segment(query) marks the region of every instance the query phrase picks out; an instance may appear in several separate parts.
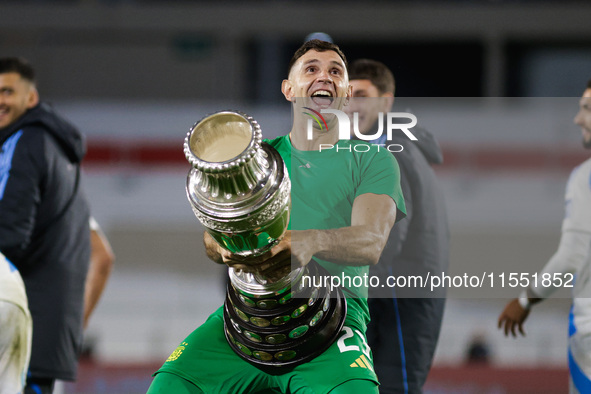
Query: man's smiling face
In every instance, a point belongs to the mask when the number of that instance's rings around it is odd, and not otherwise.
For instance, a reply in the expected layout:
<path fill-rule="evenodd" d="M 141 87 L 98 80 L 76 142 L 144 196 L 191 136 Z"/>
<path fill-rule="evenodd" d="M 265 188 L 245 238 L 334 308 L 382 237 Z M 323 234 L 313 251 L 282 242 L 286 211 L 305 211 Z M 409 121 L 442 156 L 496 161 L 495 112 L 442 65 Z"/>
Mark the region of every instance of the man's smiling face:
<path fill-rule="evenodd" d="M 394 98 L 392 93 L 381 93 L 375 85 L 368 79 L 355 79 L 350 81 L 352 89 L 353 98 L 346 111 L 353 120 L 353 113 L 357 113 L 358 119 L 359 131 L 363 134 L 367 134 L 376 132 L 372 128 L 378 120 L 380 112 L 385 113 L 389 111 L 393 103 Z"/>
<path fill-rule="evenodd" d="M 303 106 L 309 106 L 318 111 L 324 108 L 342 109 L 346 98 L 351 96 L 351 89 L 345 64 L 339 55 L 331 50 L 323 51 L 309 50 L 296 61 L 290 71 L 288 79 L 283 81 L 282 91 L 286 99 L 293 102 L 298 98 L 307 98 Z"/>
<path fill-rule="evenodd" d="M 10 125 L 20 118 L 27 110 L 35 106 L 38 102 L 38 97 L 36 89 L 32 83 L 24 79 L 17 72 L 9 72 L 5 73 L 0 73 L 0 129 Z"/>

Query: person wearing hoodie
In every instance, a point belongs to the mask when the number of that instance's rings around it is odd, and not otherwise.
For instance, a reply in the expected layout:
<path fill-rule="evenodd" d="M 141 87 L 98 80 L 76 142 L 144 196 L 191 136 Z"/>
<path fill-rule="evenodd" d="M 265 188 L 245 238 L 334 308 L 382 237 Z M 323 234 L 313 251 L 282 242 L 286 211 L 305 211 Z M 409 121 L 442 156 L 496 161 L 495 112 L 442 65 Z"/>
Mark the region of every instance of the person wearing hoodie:
<path fill-rule="evenodd" d="M 33 323 L 32 349 L 25 393 L 52 393 L 55 380 L 75 380 L 77 371 L 77 358 L 82 342 L 85 293 L 93 301 L 102 290 L 105 277 L 93 276 L 92 283 L 86 283 L 91 251 L 89 217 L 89 206 L 80 186 L 80 164 L 85 154 L 85 139 L 79 131 L 55 112 L 49 105 L 40 102 L 35 82 L 34 69 L 22 58 L 0 58 L 0 144 L 2 148 L 0 155 L 0 251 L 18 270 L 24 281 Z"/>
<path fill-rule="evenodd" d="M 412 141 L 402 133 L 392 133 L 392 138 L 388 141 L 386 133 L 373 142 L 393 151 L 400 167 L 402 189 L 407 209 L 407 217 L 392 229 L 378 264 L 371 267 L 370 274 L 379 278 L 383 285 L 388 277 L 437 275 L 447 270 L 449 262 L 449 229 L 444 199 L 431 165 L 443 163 L 442 153 L 434 137 L 427 131 L 416 126 L 411 131 L 418 141 Z M 418 288 L 399 288 L 386 286 L 369 287 L 369 305 L 371 320 L 368 326 L 367 336 L 373 355 L 376 373 L 380 382 L 380 393 L 421 393 L 429 371 L 439 336 L 445 301 L 444 289 L 436 294 L 428 293 Z M 353 98 L 347 111 L 358 113 L 358 130 L 363 134 L 375 134 L 378 129 L 379 113 L 387 113 L 392 107 L 394 101 L 395 81 L 392 73 L 382 62 L 366 59 L 358 59 L 349 66 L 350 82 L 353 88 Z"/>

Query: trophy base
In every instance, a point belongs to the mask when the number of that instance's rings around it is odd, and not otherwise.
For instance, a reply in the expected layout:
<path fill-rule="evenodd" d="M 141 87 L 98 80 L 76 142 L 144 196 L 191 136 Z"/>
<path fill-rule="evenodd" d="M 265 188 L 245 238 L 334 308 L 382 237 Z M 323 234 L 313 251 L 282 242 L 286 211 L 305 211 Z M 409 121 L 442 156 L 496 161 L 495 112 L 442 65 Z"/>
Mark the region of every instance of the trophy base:
<path fill-rule="evenodd" d="M 306 268 L 306 274 L 300 275 L 300 279 L 285 291 L 272 293 L 265 297 L 245 293 L 236 289 L 232 284 L 228 285 L 223 315 L 226 340 L 239 357 L 258 367 L 293 367 L 306 362 L 321 354 L 335 341 L 343 326 L 347 310 L 347 305 L 342 291 L 338 288 L 331 290 L 320 287 L 303 287 L 302 276 L 329 275 L 327 271 L 312 261 Z"/>

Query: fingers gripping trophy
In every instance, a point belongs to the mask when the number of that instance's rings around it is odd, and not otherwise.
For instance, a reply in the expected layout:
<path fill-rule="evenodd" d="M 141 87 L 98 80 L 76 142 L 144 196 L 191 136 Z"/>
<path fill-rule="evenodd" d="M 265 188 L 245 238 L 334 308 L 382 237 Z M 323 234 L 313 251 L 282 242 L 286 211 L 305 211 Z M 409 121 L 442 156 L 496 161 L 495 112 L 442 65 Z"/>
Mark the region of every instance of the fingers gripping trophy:
<path fill-rule="evenodd" d="M 281 240 L 289 224 L 291 184 L 286 166 L 278 152 L 263 141 L 260 126 L 253 118 L 239 111 L 221 111 L 204 117 L 191 128 L 184 142 L 184 153 L 192 167 L 187 178 L 186 191 L 194 213 L 214 240 L 231 253 L 248 258 L 263 255 Z M 226 339 L 234 352 L 250 363 L 262 367 L 277 367 L 294 366 L 305 362 L 320 354 L 334 342 L 343 325 L 346 314 L 346 303 L 340 288 L 331 289 L 311 285 L 320 281 L 307 280 L 306 284 L 303 279 L 328 274 L 319 264 L 312 262 L 304 267 L 297 267 L 281 278 L 267 278 L 255 270 L 247 272 L 229 267 L 229 280 L 224 307 L 224 326 Z"/>

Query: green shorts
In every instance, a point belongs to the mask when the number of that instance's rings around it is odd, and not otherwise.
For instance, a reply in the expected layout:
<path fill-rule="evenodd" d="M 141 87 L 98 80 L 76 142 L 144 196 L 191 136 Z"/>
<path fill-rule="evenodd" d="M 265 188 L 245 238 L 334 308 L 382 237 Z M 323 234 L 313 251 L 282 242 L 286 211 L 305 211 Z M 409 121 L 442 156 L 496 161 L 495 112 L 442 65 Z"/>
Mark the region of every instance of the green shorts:
<path fill-rule="evenodd" d="M 171 355 L 154 376 L 161 372 L 166 372 L 187 380 L 206 393 L 256 393 L 260 391 L 276 390 L 282 393 L 328 393 L 336 387 L 348 381 L 357 379 L 368 380 L 377 385 L 377 378 L 373 368 L 371 353 L 366 341 L 365 334 L 357 329 L 345 326 L 337 340 L 325 352 L 308 362 L 293 368 L 279 368 L 269 371 L 263 371 L 237 356 L 227 343 L 224 335 L 222 307 L 210 316 L 206 322 L 190 334 Z"/>

